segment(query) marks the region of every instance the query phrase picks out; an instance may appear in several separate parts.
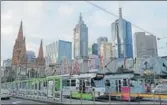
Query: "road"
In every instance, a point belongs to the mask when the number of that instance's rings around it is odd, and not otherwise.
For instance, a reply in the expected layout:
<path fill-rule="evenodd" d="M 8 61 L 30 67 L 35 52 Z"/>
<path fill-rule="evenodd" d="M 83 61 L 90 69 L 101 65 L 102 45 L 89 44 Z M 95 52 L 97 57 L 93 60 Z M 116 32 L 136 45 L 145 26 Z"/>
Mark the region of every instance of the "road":
<path fill-rule="evenodd" d="M 20 99 L 16 98 L 10 98 L 9 100 L 5 99 L 3 99 L 1 100 L 1 104 L 35 104 L 33 105 L 38 104 L 45 104 L 47 103 L 42 103 L 29 100 Z"/>
<path fill-rule="evenodd" d="M 16 105 L 21 104 L 35 104 L 33 105 L 40 104 L 47 104 L 45 103 L 39 102 L 28 100 L 21 99 L 17 98 L 11 98 L 8 100 L 3 100 L 5 99 L 1 100 L 1 104 L 18 104 Z M 109 103 L 106 99 L 105 101 L 103 100 L 102 102 L 102 99 L 100 103 L 100 101 L 96 101 L 95 103 L 92 101 L 84 101 L 83 99 L 82 103 L 84 104 L 100 104 L 104 103 L 105 104 L 109 104 Z M 152 101 L 143 101 L 139 102 L 130 102 L 130 104 L 137 104 L 135 105 L 140 104 L 152 104 L 152 105 L 155 103 Z M 125 104 L 123 105 L 129 105 L 129 102 L 119 101 L 111 100 L 111 104 L 123 104 L 121 105 Z M 72 100 L 72 103 L 71 104 L 81 104 L 81 102 L 78 100 Z M 67 98 L 66 102 L 63 103 L 65 104 L 70 104 L 70 99 L 69 101 Z M 161 102 L 155 102 L 156 105 L 160 105 L 160 103 Z M 167 104 L 167 102 L 162 102 L 161 104 Z M 48 105 L 50 105 L 49 102 Z"/>

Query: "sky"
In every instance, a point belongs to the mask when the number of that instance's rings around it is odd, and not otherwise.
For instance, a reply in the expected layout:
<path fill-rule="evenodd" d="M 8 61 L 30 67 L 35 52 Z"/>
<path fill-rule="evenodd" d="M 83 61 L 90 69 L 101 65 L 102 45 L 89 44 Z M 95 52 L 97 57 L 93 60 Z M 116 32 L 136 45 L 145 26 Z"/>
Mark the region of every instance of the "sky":
<path fill-rule="evenodd" d="M 73 38 L 73 30 L 75 26 L 78 23 L 80 11 L 82 13 L 83 19 L 88 28 L 89 44 L 90 45 L 95 42 L 97 42 L 97 38 L 101 36 L 107 36 L 110 42 L 111 38 L 111 23 L 115 21 L 117 18 L 113 16 L 108 14 L 85 1 L 2 1 L 1 4 L 1 61 L 8 58 L 12 57 L 14 43 L 17 37 L 21 20 L 23 21 L 23 33 L 26 38 L 26 44 L 27 50 L 31 50 L 38 54 L 39 45 L 41 39 L 43 39 L 44 49 L 46 45 L 60 39 L 72 42 Z M 167 38 L 165 39 L 167 32 L 167 1 L 120 1 L 122 2 L 114 1 L 90 1 L 96 4 L 105 9 L 117 15 L 118 15 L 118 8 L 122 6 L 123 18 L 124 18 L 134 24 L 141 27 L 151 33 L 158 37 L 163 39 L 158 41 L 158 52 L 160 56 L 167 55 Z M 132 26 L 132 33 L 137 32 L 144 31 L 136 28 Z"/>

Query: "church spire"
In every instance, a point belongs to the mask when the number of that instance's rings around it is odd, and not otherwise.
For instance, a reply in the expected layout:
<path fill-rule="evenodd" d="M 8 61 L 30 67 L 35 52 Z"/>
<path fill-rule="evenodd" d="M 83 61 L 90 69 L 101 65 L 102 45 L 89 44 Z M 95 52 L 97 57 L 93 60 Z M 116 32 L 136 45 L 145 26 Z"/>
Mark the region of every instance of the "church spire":
<path fill-rule="evenodd" d="M 43 58 L 44 57 L 43 54 L 43 41 L 41 40 L 39 51 L 38 58 Z"/>
<path fill-rule="evenodd" d="M 23 40 L 23 27 L 22 22 L 21 20 L 19 31 L 17 39 L 19 40 Z"/>
<path fill-rule="evenodd" d="M 19 64 L 26 64 L 27 63 L 27 59 L 26 48 L 25 37 L 24 37 L 22 46 L 20 55 Z"/>
<path fill-rule="evenodd" d="M 39 51 L 39 53 L 37 59 L 37 63 L 38 67 L 40 65 L 45 65 L 45 59 L 43 53 L 43 43 L 41 39 L 41 41 Z"/>

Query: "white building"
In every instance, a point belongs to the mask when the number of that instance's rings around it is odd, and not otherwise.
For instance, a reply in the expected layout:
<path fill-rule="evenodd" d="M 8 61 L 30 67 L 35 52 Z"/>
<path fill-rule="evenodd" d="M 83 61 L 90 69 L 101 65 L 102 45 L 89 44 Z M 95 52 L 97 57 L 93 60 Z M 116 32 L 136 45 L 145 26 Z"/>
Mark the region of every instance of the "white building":
<path fill-rule="evenodd" d="M 112 47 L 112 43 L 106 42 L 107 43 L 102 43 L 100 47 L 100 55 L 103 59 L 107 59 L 113 56 Z"/>
<path fill-rule="evenodd" d="M 106 37 L 100 37 L 97 39 L 97 43 L 99 47 L 98 48 L 98 55 L 100 55 L 100 47 L 102 43 L 104 43 L 108 42 L 108 38 Z"/>
<path fill-rule="evenodd" d="M 156 36 L 152 35 L 146 35 L 145 32 L 136 32 L 135 35 L 134 41 L 135 49 L 135 53 L 136 57 L 154 57 L 158 56 L 157 49 L 157 47 Z"/>
<path fill-rule="evenodd" d="M 74 31 L 74 58 L 83 58 L 88 57 L 88 28 L 84 22 L 82 18 L 81 13 L 80 16 L 78 24 L 75 26 Z"/>

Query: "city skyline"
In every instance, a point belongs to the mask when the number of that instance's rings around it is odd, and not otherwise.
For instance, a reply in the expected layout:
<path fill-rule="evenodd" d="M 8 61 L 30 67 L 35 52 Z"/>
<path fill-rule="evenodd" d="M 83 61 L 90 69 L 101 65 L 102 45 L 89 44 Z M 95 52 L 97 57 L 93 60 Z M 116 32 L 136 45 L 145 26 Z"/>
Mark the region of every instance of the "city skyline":
<path fill-rule="evenodd" d="M 73 28 L 78 20 L 79 13 L 82 12 L 84 20 L 88 27 L 89 31 L 89 45 L 96 42 L 97 38 L 101 36 L 108 37 L 109 41 L 111 40 L 111 26 L 110 28 L 111 23 L 115 21 L 116 18 L 107 14 L 104 12 L 83 1 L 79 2 L 42 2 L 2 2 L 2 8 L 1 12 L 2 16 L 1 24 L 2 28 L 1 35 L 2 33 L 2 56 L 1 61 L 8 58 L 12 58 L 12 50 L 19 28 L 20 21 L 22 20 L 24 24 L 23 28 L 24 34 L 26 38 L 26 44 L 27 50 L 35 51 L 37 56 L 38 43 L 36 40 L 43 38 L 44 46 L 53 41 L 54 40 L 65 40 L 73 42 L 72 40 L 73 34 Z M 163 37 L 167 34 L 167 30 L 165 30 L 165 26 L 167 26 L 166 20 L 167 18 L 167 14 L 165 14 L 165 3 L 159 2 L 161 5 L 156 6 L 158 2 L 154 2 L 141 2 L 137 3 L 131 2 L 122 2 L 121 5 L 123 10 L 123 14 L 126 19 L 131 22 L 136 24 L 150 32 L 155 32 L 155 36 L 159 37 Z M 118 15 L 118 2 L 93 2 L 102 7 Z M 167 55 L 162 53 L 167 49 L 166 44 L 166 40 L 158 41 L 160 47 L 166 46 L 163 50 L 159 51 L 159 55 Z M 144 12 L 145 17 L 142 16 L 143 12 L 141 6 L 148 7 L 149 4 L 149 9 L 145 9 L 145 14 Z M 132 36 L 134 36 L 135 31 L 132 31 Z M 69 6 L 68 3 L 72 4 L 74 5 Z M 24 4 L 23 7 L 20 7 L 21 4 Z M 48 6 L 47 10 L 44 6 Z M 135 11 L 131 8 L 136 8 Z M 84 5 L 81 8 L 80 5 Z M 163 28 L 159 28 L 160 25 Z M 25 9 L 20 9 L 24 7 Z M 58 8 L 57 10 L 54 8 Z M 59 6 L 57 5 L 62 4 Z M 29 7 L 28 9 L 25 8 Z M 150 11 L 153 10 L 154 12 Z M 133 26 L 132 29 L 133 30 Z"/>

